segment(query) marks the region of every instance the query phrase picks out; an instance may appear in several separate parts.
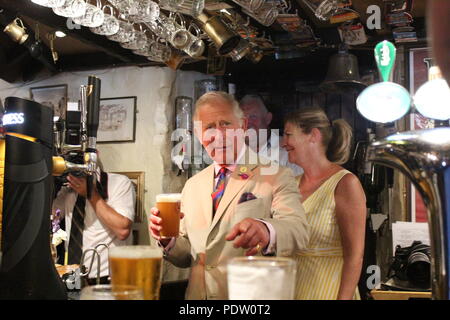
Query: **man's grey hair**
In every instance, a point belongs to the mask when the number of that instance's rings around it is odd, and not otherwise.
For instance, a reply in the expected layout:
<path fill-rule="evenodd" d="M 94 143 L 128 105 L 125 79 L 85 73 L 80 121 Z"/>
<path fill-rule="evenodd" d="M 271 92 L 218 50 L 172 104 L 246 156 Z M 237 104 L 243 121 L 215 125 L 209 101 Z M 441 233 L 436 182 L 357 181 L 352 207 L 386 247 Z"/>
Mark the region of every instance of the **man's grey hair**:
<path fill-rule="evenodd" d="M 241 123 L 245 116 L 243 112 L 240 108 L 238 103 L 233 96 L 225 92 L 219 91 L 210 91 L 201 96 L 197 101 L 195 105 L 195 109 L 193 117 L 194 121 L 198 120 L 198 114 L 199 110 L 203 105 L 212 103 L 216 102 L 229 105 L 234 113 Z"/>
<path fill-rule="evenodd" d="M 260 109 L 264 114 L 268 113 L 268 110 L 261 96 L 256 94 L 247 94 L 240 100 L 239 104 L 242 109 L 242 106 L 249 104 L 253 102 L 256 102 Z"/>

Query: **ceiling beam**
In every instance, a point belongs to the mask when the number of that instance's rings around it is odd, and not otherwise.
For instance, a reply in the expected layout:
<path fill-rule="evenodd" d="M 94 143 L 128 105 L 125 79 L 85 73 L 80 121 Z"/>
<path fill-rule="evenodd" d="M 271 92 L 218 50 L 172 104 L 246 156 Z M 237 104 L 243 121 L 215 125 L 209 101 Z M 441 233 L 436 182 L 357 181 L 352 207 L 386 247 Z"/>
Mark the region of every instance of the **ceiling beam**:
<path fill-rule="evenodd" d="M 60 57 L 59 62 L 62 67 L 62 72 L 75 71 L 85 71 L 95 69 L 103 69 L 120 67 L 131 66 L 137 66 L 141 67 L 152 66 L 163 66 L 163 64 L 155 62 L 152 62 L 142 57 L 143 59 L 142 63 L 131 62 L 127 62 L 119 61 L 105 53 L 83 53 L 85 54 L 69 55 L 65 55 Z"/>

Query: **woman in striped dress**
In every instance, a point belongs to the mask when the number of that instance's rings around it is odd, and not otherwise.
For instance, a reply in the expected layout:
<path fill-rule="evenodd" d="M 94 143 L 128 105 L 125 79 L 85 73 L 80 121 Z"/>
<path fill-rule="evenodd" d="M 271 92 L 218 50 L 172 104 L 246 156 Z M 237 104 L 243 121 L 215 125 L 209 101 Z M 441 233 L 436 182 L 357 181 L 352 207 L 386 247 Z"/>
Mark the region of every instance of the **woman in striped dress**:
<path fill-rule="evenodd" d="M 334 299 L 360 299 L 357 287 L 361 271 L 364 249 L 366 210 L 365 194 L 357 177 L 340 166 L 349 159 L 352 131 L 351 127 L 342 119 L 330 122 L 323 109 L 315 108 L 296 111 L 288 116 L 285 125 L 285 133 L 283 139 L 283 145 L 288 152 L 290 162 L 297 164 L 305 170 L 299 178 L 299 190 L 311 229 L 310 243 L 307 248 L 298 253 L 297 258 L 298 267 L 297 290 L 297 299 L 317 300 Z"/>

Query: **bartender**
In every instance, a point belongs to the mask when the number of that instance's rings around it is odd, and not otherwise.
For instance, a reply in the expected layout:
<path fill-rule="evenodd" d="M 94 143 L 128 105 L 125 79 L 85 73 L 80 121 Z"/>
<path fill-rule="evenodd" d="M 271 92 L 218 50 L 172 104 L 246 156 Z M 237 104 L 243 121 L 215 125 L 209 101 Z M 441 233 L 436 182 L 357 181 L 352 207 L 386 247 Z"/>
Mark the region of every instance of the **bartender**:
<path fill-rule="evenodd" d="M 92 249 L 101 244 L 105 244 L 110 247 L 132 244 L 131 229 L 135 213 L 135 192 L 134 187 L 128 177 L 119 174 L 107 173 L 99 168 L 97 185 L 92 188 L 91 196 L 86 202 L 87 192 L 87 186 L 86 177 L 69 174 L 67 178 L 67 185 L 62 187 L 53 203 L 53 211 L 60 210 L 60 217 L 65 219 L 66 233 L 70 235 L 66 246 L 67 264 L 80 264 L 82 252 Z M 108 249 L 104 246 L 99 246 L 97 250 L 100 255 L 100 282 L 104 284 L 109 282 Z M 88 271 L 88 284 L 94 284 L 97 276 L 97 262 L 94 258 L 92 269 Z M 84 261 L 91 261 L 92 252 L 87 252 Z"/>

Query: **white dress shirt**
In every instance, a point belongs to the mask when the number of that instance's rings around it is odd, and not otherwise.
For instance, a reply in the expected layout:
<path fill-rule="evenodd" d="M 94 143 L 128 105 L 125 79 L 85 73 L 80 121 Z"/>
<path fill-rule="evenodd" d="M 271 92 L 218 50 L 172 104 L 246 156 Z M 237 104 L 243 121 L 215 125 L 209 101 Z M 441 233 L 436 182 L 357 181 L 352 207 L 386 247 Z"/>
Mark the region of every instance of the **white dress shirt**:
<path fill-rule="evenodd" d="M 119 240 L 112 231 L 99 220 L 94 210 L 89 201 L 86 201 L 85 212 L 83 238 L 83 251 L 93 248 L 99 244 L 103 243 L 110 247 L 132 244 L 132 234 L 125 240 Z M 134 187 L 129 178 L 123 175 L 108 173 L 108 199 L 106 203 L 121 215 L 133 221 L 135 214 L 135 205 L 136 199 Z M 72 214 L 78 194 L 68 187 L 63 187 L 56 198 L 53 203 L 53 210 L 57 209 L 61 210 L 61 218 L 65 217 L 65 226 L 67 234 L 70 235 Z M 96 250 L 100 253 L 101 262 L 100 277 L 109 276 L 108 250 L 103 245 Z M 92 270 L 89 274 L 89 278 L 95 278 L 97 275 L 97 262 L 95 258 Z M 92 253 L 90 251 L 85 257 L 85 265 L 89 268 Z M 65 248 L 67 253 L 69 239 L 65 244 Z"/>
<path fill-rule="evenodd" d="M 277 136 L 272 138 L 274 138 L 275 144 L 271 145 L 272 137 L 270 137 L 264 146 L 259 150 L 258 154 L 271 160 L 275 162 L 279 163 L 279 165 L 289 167 L 293 172 L 295 177 L 296 177 L 303 173 L 303 169 L 297 165 L 293 163 L 289 162 L 288 156 L 288 152 L 284 148 L 280 146 L 280 138 L 281 137 Z M 272 150 L 275 150 L 276 147 L 279 151 L 278 159 L 272 159 L 271 154 L 272 156 Z"/>

